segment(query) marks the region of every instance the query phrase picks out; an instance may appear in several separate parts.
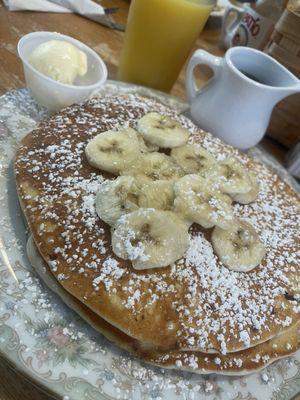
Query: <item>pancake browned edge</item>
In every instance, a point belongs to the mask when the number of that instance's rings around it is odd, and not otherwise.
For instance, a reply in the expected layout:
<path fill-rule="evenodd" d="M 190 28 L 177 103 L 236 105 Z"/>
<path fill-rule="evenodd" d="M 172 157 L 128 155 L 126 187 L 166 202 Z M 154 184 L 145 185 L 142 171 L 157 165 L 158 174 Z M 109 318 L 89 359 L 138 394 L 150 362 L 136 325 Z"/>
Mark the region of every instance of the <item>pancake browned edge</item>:
<path fill-rule="evenodd" d="M 49 267 L 39 253 L 33 240 L 32 236 L 30 236 L 27 243 L 27 254 L 32 266 L 39 276 L 47 286 L 61 298 L 65 304 L 80 315 L 86 322 L 112 342 L 122 348 L 146 362 L 152 364 L 166 368 L 184 370 L 202 374 L 217 373 L 223 375 L 243 375 L 259 371 L 274 361 L 292 354 L 296 352 L 300 346 L 300 323 L 294 326 L 285 333 L 270 340 L 246 350 L 225 355 L 208 354 L 192 351 L 189 352 L 172 350 L 164 352 L 157 351 L 145 348 L 143 344 L 125 334 L 108 323 L 71 295 L 62 288 L 51 273 Z"/>
<path fill-rule="evenodd" d="M 178 115 L 171 109 L 151 99 L 129 95 L 91 99 L 83 104 L 70 107 L 46 121 L 24 138 L 16 155 L 15 168 L 17 188 L 21 205 L 40 253 L 63 288 L 113 326 L 150 348 L 189 350 L 229 353 L 252 347 L 286 331 L 299 321 L 299 200 L 296 193 L 267 168 L 235 150 L 208 134 L 201 131 L 186 118 Z M 94 198 L 101 182 L 114 177 L 90 166 L 85 158 L 84 147 L 95 135 L 109 129 L 116 129 L 125 124 L 134 127 L 138 118 L 151 111 L 156 111 L 173 117 L 191 131 L 190 141 L 199 143 L 219 159 L 233 154 L 256 175 L 260 183 L 260 191 L 257 201 L 248 205 L 234 204 L 235 215 L 253 224 L 267 250 L 266 256 L 260 265 L 248 273 L 229 271 L 215 256 L 210 242 L 211 230 L 204 230 L 195 225 L 191 228 L 189 247 L 184 258 L 170 267 L 154 270 L 134 271 L 130 262 L 119 259 L 112 253 L 110 229 L 95 213 Z"/>

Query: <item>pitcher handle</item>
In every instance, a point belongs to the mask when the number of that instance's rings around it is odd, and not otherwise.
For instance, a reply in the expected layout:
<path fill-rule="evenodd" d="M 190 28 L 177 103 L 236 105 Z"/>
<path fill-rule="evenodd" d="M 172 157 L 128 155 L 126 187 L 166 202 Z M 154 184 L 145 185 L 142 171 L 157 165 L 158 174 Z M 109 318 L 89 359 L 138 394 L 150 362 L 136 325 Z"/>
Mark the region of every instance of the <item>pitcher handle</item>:
<path fill-rule="evenodd" d="M 186 74 L 186 86 L 187 94 L 189 102 L 190 102 L 201 92 L 209 85 L 219 77 L 222 67 L 222 58 L 213 55 L 203 50 L 196 50 L 192 56 L 188 64 Z M 202 64 L 207 65 L 212 69 L 214 74 L 212 78 L 210 79 L 200 88 L 197 87 L 194 76 L 194 70 L 196 66 Z"/>

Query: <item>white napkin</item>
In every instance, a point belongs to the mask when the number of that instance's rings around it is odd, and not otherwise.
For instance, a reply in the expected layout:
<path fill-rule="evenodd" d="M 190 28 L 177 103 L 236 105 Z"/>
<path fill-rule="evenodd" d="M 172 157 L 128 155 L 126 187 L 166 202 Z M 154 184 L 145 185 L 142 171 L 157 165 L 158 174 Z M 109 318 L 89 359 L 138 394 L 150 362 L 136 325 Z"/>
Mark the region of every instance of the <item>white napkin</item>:
<path fill-rule="evenodd" d="M 11 11 L 15 11 L 26 10 L 44 12 L 63 12 L 68 13 L 73 12 L 112 28 L 121 30 L 125 29 L 122 25 L 115 23 L 110 14 L 115 11 L 115 9 L 105 8 L 91 0 L 3 0 L 6 7 Z"/>
<path fill-rule="evenodd" d="M 60 12 L 70 12 L 72 11 L 66 8 L 55 4 L 50 1 L 46 0 L 3 0 L 5 6 L 11 11 L 27 10 L 36 11 Z"/>

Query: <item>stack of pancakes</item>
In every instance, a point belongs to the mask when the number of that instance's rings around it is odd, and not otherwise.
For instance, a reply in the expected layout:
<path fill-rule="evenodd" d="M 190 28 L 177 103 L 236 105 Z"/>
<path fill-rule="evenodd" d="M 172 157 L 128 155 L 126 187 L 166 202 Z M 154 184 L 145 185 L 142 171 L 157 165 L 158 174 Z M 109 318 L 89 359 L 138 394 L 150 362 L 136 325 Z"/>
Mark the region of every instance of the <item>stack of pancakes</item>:
<path fill-rule="evenodd" d="M 258 163 L 207 133 L 200 131 L 186 118 L 178 115 L 171 109 L 153 100 L 133 95 L 94 98 L 83 104 L 70 107 L 46 121 L 24 138 L 16 155 L 15 168 L 17 186 L 20 202 L 32 234 L 28 247 L 28 254 L 33 265 L 46 284 L 91 325 L 116 344 L 147 362 L 169 368 L 194 371 L 198 373 L 243 374 L 260 369 L 274 360 L 294 353 L 300 347 L 299 332 L 300 293 L 299 280 L 299 201 L 296 193 L 263 165 Z M 248 273 L 228 270 L 214 254 L 211 242 L 211 231 L 194 224 L 190 230 L 189 247 L 184 257 L 170 267 L 138 271 L 133 269 L 130 261 L 120 259 L 112 253 L 110 228 L 97 216 L 94 203 L 96 191 L 106 179 L 115 179 L 113 175 L 96 169 L 89 165 L 84 152 L 87 143 L 100 132 L 127 126 L 135 127 L 138 119 L 152 111 L 167 115 L 177 120 L 191 132 L 190 143 L 199 143 L 220 160 L 233 154 L 258 177 L 260 191 L 256 201 L 247 205 L 234 204 L 234 212 L 237 217 L 251 223 L 268 251 L 261 264 Z"/>

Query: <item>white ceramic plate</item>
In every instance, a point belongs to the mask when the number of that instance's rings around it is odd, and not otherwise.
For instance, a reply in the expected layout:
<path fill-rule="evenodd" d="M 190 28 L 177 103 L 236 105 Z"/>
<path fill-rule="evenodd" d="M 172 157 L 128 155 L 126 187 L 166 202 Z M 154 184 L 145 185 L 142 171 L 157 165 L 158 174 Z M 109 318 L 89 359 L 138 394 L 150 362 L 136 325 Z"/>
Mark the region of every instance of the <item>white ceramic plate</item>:
<path fill-rule="evenodd" d="M 268 399 L 277 400 L 289 400 L 299 391 L 300 371 L 300 355 L 276 362 L 261 372 L 243 378 L 207 376 L 165 370 L 145 365 L 109 343 L 105 338 L 91 329 L 42 284 L 34 273 L 25 254 L 26 232 L 17 199 L 12 167 L 12 161 L 20 138 L 37 125 L 36 121 L 46 117 L 46 113 L 38 108 L 25 89 L 7 93 L 0 98 L 0 274 L 0 355 L 7 359 L 13 367 L 25 375 L 46 391 L 66 400 L 112 400 L 116 399 L 149 400 L 157 399 L 172 400 L 214 399 L 243 400 Z M 186 104 L 172 97 L 139 87 L 110 82 L 102 90 L 108 92 L 133 91 L 157 98 L 181 111 L 186 108 Z M 284 170 L 258 149 L 253 150 L 254 155 L 272 165 L 290 185 L 295 183 Z"/>

